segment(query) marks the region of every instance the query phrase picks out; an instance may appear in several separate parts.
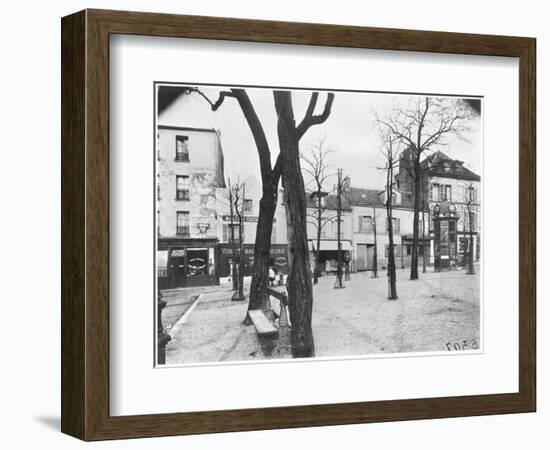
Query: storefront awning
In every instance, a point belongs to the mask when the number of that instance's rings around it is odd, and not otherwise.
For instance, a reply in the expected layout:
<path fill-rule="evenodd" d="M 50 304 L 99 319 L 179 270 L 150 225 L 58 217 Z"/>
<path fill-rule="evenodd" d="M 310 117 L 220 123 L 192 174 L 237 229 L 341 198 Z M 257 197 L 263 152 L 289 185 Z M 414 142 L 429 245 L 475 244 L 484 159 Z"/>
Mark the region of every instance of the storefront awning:
<path fill-rule="evenodd" d="M 338 251 L 338 240 L 320 240 L 320 251 Z M 341 251 L 352 251 L 352 246 L 350 241 L 346 240 L 341 240 Z M 309 247 L 312 252 L 316 247 L 316 242 L 309 239 Z"/>

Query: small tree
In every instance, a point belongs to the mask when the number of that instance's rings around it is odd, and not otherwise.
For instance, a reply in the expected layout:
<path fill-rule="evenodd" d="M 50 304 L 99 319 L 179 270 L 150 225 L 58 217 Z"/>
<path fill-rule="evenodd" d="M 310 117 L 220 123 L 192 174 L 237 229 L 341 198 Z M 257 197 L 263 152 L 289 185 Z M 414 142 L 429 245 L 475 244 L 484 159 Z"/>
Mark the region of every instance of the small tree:
<path fill-rule="evenodd" d="M 309 178 L 309 183 L 313 185 L 312 195 L 315 199 L 315 206 L 312 212 L 308 213 L 308 222 L 314 226 L 316 235 L 316 244 L 313 250 L 314 256 L 314 261 L 313 282 L 317 285 L 320 272 L 320 251 L 322 230 L 326 225 L 334 219 L 334 215 L 329 215 L 327 205 L 323 199 L 328 195 L 327 186 L 327 180 L 334 175 L 328 171 L 328 158 L 330 151 L 326 144 L 326 137 L 318 137 L 312 144 L 310 144 L 307 151 L 301 152 L 302 170 Z"/>
<path fill-rule="evenodd" d="M 424 179 L 425 181 L 425 170 L 421 170 L 421 187 L 422 185 L 421 194 L 422 198 L 421 199 L 422 223 L 422 243 L 423 255 L 422 265 L 423 267 L 421 272 L 426 273 L 427 256 L 427 252 L 425 238 L 425 224 L 426 204 L 425 206 L 426 189 Z"/>
<path fill-rule="evenodd" d="M 473 215 L 472 208 L 473 196 L 470 194 L 473 190 L 473 184 L 469 184 L 467 187 L 467 198 L 468 200 L 466 205 L 468 217 L 469 227 L 469 241 L 468 256 L 467 275 L 475 275 L 474 256 L 474 238 L 473 240 L 474 232 Z"/>
<path fill-rule="evenodd" d="M 348 190 L 349 181 L 349 177 L 343 177 L 342 169 L 338 169 L 337 173 L 338 175 L 338 179 L 336 188 L 337 192 L 337 214 L 336 218 L 337 222 L 337 276 L 334 288 L 344 288 L 342 280 L 343 280 L 343 255 L 341 245 L 341 228 L 342 218 L 343 202 L 342 204 L 344 193 Z"/>
<path fill-rule="evenodd" d="M 238 183 L 234 186 L 233 203 L 238 222 L 239 236 L 239 258 L 238 281 L 238 289 L 233 296 L 233 300 L 245 300 L 244 291 L 244 228 L 245 190 L 246 188 L 245 183 Z M 242 196 L 241 193 L 241 188 L 242 190 Z"/>
<path fill-rule="evenodd" d="M 246 182 L 241 182 L 239 178 L 234 182 L 228 177 L 228 186 L 223 195 L 219 195 L 221 199 L 225 199 L 227 202 L 226 206 L 229 211 L 230 220 L 228 234 L 228 239 L 231 245 L 232 255 L 232 287 L 235 292 L 231 300 L 244 300 L 244 225 L 244 207 L 246 187 Z M 237 228 L 238 236 L 235 236 L 235 228 Z"/>
<path fill-rule="evenodd" d="M 386 130 L 381 130 L 381 141 L 382 139 L 381 151 L 385 159 L 385 164 L 384 169 L 386 172 L 386 203 L 387 225 L 389 245 L 388 250 L 388 300 L 394 300 L 398 299 L 396 284 L 396 270 L 394 246 L 393 223 L 393 172 L 398 163 L 398 156 L 401 150 L 401 141 L 391 133 Z"/>
<path fill-rule="evenodd" d="M 232 251 L 232 283 L 233 291 L 238 291 L 237 261 L 238 251 L 235 238 L 235 216 L 233 196 L 233 190 L 230 179 L 228 179 L 228 194 L 230 217 L 230 240 Z"/>
<path fill-rule="evenodd" d="M 372 278 L 378 278 L 378 253 L 377 230 L 377 214 L 376 209 L 374 206 L 373 209 L 372 226 L 374 238 L 373 264 Z"/>

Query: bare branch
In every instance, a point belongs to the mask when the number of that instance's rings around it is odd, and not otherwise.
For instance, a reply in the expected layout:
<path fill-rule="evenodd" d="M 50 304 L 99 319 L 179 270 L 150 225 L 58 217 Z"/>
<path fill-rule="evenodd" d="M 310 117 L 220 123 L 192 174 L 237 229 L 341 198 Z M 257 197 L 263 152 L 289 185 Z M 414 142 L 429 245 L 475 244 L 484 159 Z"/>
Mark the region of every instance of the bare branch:
<path fill-rule="evenodd" d="M 324 108 L 323 113 L 319 115 L 314 115 L 314 112 L 318 97 L 318 92 L 313 92 L 311 96 L 309 104 L 305 115 L 303 119 L 296 129 L 298 140 L 304 135 L 311 126 L 321 124 L 325 122 L 329 117 L 334 99 L 334 93 L 328 93 Z"/>

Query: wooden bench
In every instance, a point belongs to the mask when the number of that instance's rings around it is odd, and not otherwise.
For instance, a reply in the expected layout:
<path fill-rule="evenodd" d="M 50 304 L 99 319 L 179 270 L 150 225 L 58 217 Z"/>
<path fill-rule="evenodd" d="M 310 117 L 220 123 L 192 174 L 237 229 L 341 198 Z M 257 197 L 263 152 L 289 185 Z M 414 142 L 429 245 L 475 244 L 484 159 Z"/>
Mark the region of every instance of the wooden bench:
<path fill-rule="evenodd" d="M 278 330 L 273 324 L 265 315 L 261 308 L 256 310 L 249 310 L 248 315 L 250 319 L 254 325 L 259 336 L 269 338 L 274 338 L 278 337 Z"/>

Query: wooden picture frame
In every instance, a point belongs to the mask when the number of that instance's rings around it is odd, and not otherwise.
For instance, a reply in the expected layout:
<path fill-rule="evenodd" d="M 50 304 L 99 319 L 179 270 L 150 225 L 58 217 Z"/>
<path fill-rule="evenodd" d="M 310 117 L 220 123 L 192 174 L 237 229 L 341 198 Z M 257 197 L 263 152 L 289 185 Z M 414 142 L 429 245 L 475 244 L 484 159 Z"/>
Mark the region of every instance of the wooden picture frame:
<path fill-rule="evenodd" d="M 99 10 L 87 10 L 62 18 L 62 349 L 62 432 L 86 440 L 97 440 L 346 424 L 510 413 L 535 411 L 536 399 L 536 134 L 535 112 L 536 42 L 533 38 L 513 37 L 298 23 Z M 176 37 L 407 51 L 514 57 L 519 58 L 519 166 L 520 170 L 519 235 L 519 391 L 515 393 L 282 407 L 252 409 L 129 416 L 109 416 L 109 36 L 116 33 L 150 36 Z"/>

